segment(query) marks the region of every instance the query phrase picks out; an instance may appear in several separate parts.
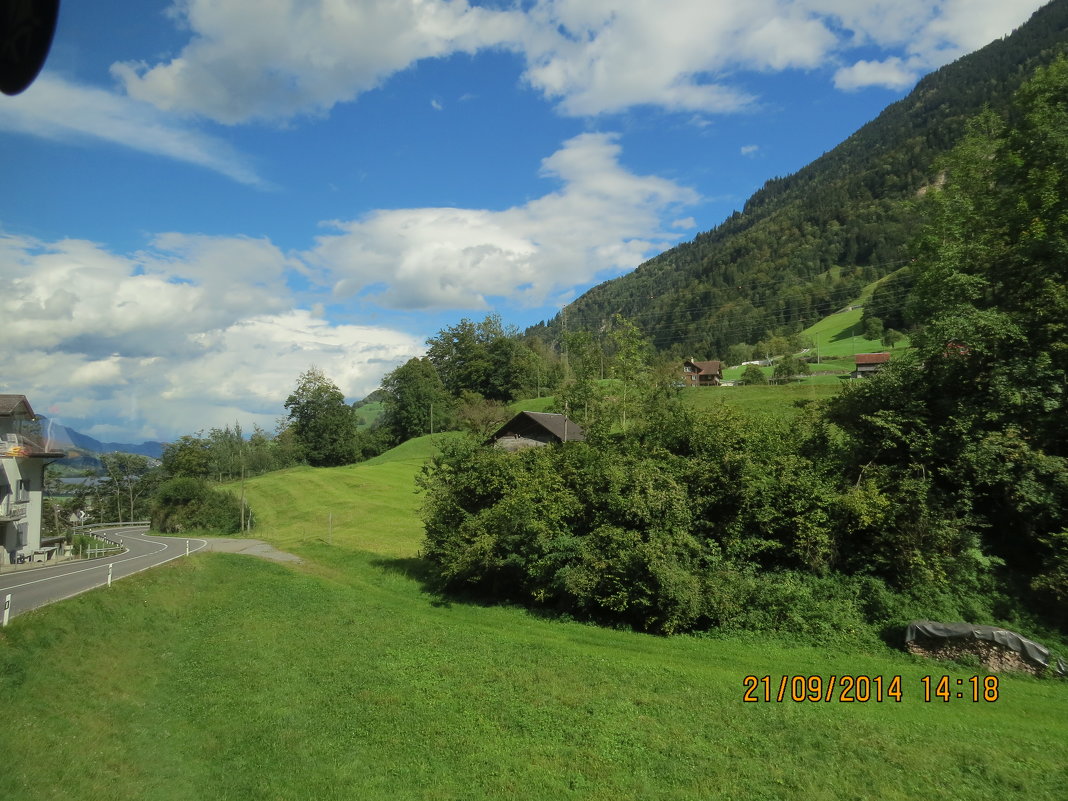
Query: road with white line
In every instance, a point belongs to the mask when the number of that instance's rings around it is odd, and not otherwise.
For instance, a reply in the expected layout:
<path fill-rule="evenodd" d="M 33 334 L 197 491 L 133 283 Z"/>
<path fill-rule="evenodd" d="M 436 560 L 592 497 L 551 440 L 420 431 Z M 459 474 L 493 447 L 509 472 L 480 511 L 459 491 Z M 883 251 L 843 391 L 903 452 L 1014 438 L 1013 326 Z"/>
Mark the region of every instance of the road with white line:
<path fill-rule="evenodd" d="M 133 528 L 99 529 L 96 533 L 105 534 L 112 540 L 124 546 L 124 550 L 100 558 L 68 562 L 0 574 L 0 613 L 5 596 L 11 594 L 10 618 L 18 614 L 107 584 L 110 565 L 113 581 L 186 555 L 187 543 L 189 554 L 202 549 L 207 545 L 206 540 L 151 536 L 147 535 L 147 527 Z"/>

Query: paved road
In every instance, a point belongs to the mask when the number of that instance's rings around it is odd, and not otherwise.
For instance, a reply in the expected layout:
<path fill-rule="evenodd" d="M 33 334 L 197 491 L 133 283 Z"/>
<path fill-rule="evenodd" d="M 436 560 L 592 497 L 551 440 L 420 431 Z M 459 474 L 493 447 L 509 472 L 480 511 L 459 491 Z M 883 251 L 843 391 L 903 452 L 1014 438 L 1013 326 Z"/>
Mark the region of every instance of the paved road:
<path fill-rule="evenodd" d="M 67 562 L 34 569 L 0 574 L 0 614 L 5 596 L 11 594 L 10 616 L 79 594 L 93 588 L 106 585 L 110 564 L 113 581 L 186 555 L 186 538 L 148 536 L 146 528 L 99 529 L 113 540 L 125 546 L 126 551 L 116 551 L 113 555 L 86 561 Z M 188 539 L 190 553 L 204 548 L 207 541 L 199 539 Z"/>

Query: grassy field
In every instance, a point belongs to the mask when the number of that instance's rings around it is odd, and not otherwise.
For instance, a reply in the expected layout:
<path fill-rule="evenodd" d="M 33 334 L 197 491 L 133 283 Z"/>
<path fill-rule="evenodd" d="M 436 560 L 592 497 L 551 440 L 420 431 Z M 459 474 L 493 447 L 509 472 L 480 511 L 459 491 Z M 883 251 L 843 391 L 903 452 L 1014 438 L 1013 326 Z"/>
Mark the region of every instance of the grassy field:
<path fill-rule="evenodd" d="M 0 746 L 5 756 L 0 793 L 11 799 L 606 799 L 1062 799 L 1068 796 L 1068 683 L 1003 676 L 997 702 L 923 702 L 922 675 L 968 679 L 964 668 L 928 663 L 889 649 L 863 653 L 821 650 L 763 638 L 655 637 L 547 619 L 523 610 L 442 599 L 425 591 L 417 556 L 421 532 L 413 478 L 441 436 L 414 440 L 368 463 L 343 468 L 289 470 L 247 482 L 261 536 L 303 557 L 301 566 L 284 566 L 234 554 L 201 554 L 16 619 L 0 635 Z M 902 702 L 775 702 L 779 676 L 856 675 L 902 677 Z M 743 703 L 746 675 L 772 677 L 772 702 Z"/>
<path fill-rule="evenodd" d="M 356 413 L 362 421 L 362 425 L 369 426 L 375 423 L 381 416 L 385 409 L 385 404 L 380 401 L 374 401 L 358 408 Z"/>
<path fill-rule="evenodd" d="M 830 380 L 825 382 L 808 381 L 785 385 L 766 385 L 689 388 L 683 390 L 681 397 L 689 405 L 698 410 L 710 408 L 718 404 L 726 404 L 750 413 L 770 414 L 777 416 L 789 416 L 797 411 L 796 403 L 812 400 L 818 400 L 833 396 L 839 391 L 842 381 L 836 377 L 828 376 Z"/>

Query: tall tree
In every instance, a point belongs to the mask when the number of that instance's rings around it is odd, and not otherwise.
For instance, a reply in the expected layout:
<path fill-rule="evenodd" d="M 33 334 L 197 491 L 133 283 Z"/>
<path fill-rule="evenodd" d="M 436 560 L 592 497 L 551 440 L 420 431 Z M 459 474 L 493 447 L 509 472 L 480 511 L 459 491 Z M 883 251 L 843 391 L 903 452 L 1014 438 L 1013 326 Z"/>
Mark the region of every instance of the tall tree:
<path fill-rule="evenodd" d="M 141 455 L 115 452 L 102 455 L 99 459 L 107 474 L 107 481 L 103 491 L 106 496 L 105 504 L 114 507 L 119 523 L 141 517 L 140 512 L 146 512 L 146 508 L 139 508 L 138 501 L 147 498 L 155 488 L 157 482 L 148 479 L 152 469 L 147 457 Z"/>
<path fill-rule="evenodd" d="M 1056 535 L 1068 525 L 1068 325 L 1068 206 L 1063 178 L 1068 172 L 1068 61 L 1062 58 L 1038 72 L 1021 89 L 1006 122 L 988 111 L 970 125 L 968 135 L 942 166 L 947 184 L 923 199 L 926 223 L 916 251 L 912 317 L 927 321 L 913 339 L 918 355 L 892 365 L 870 381 L 860 382 L 831 403 L 832 418 L 852 437 L 858 487 L 874 476 L 881 476 L 881 491 L 915 495 L 929 517 L 928 530 L 958 531 L 936 549 L 929 544 L 909 557 L 919 564 L 950 554 L 957 566 L 975 562 L 975 539 L 980 532 L 985 552 L 1005 561 L 1012 570 L 1033 577 L 1055 560 Z M 1060 579 L 1046 577 L 1045 589 Z"/>
<path fill-rule="evenodd" d="M 414 358 L 385 376 L 381 385 L 386 395 L 382 424 L 397 443 L 408 439 L 437 431 L 447 430 L 452 424 L 454 400 L 447 391 L 432 363 L 427 359 Z"/>
<path fill-rule="evenodd" d="M 294 433 L 308 463 L 313 466 L 337 466 L 354 462 L 356 451 L 354 418 L 341 390 L 319 369 L 313 366 L 300 375 L 294 392 L 284 401 Z"/>

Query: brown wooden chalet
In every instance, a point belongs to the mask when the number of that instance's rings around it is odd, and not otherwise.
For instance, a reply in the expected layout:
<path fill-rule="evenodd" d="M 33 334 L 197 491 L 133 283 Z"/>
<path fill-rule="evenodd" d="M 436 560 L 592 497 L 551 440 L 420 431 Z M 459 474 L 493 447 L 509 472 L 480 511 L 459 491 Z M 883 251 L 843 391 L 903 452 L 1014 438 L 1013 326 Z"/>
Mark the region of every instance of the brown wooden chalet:
<path fill-rule="evenodd" d="M 583 441 L 585 436 L 581 427 L 562 414 L 530 412 L 523 411 L 518 414 L 504 425 L 485 442 L 510 451 L 514 451 L 527 447 L 540 446 L 568 441 Z"/>
<path fill-rule="evenodd" d="M 708 361 L 696 361 L 691 358 L 685 361 L 682 367 L 683 382 L 685 386 L 719 386 L 722 382 L 722 362 L 714 360 Z"/>
<path fill-rule="evenodd" d="M 852 378 L 860 378 L 869 377 L 880 370 L 890 359 L 890 353 L 879 353 L 857 354 L 854 356 L 855 364 L 855 368 L 851 375 Z"/>

